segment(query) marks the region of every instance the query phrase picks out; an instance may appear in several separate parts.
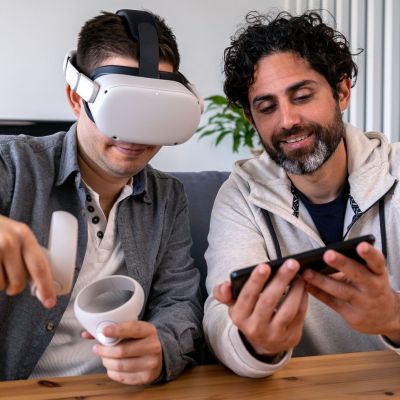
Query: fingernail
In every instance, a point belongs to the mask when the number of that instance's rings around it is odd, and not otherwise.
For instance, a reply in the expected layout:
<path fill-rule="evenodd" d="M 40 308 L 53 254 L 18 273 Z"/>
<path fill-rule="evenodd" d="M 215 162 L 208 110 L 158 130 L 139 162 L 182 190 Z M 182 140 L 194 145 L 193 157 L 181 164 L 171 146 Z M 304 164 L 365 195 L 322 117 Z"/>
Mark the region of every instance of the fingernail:
<path fill-rule="evenodd" d="M 92 351 L 97 354 L 98 350 L 98 345 L 94 345 L 92 348 Z"/>
<path fill-rule="evenodd" d="M 257 268 L 257 270 L 260 274 L 265 275 L 268 273 L 268 268 L 264 265 L 259 265 Z"/>
<path fill-rule="evenodd" d="M 56 304 L 56 299 L 54 298 L 49 298 L 45 300 L 43 304 L 44 304 L 45 307 L 50 308 L 54 307 Z"/>
<path fill-rule="evenodd" d="M 336 254 L 332 251 L 328 251 L 325 256 L 327 261 L 331 262 L 335 261 L 336 257 Z"/>
<path fill-rule="evenodd" d="M 288 260 L 286 264 L 286 268 L 291 271 L 295 270 L 296 268 L 296 263 L 292 260 Z"/>

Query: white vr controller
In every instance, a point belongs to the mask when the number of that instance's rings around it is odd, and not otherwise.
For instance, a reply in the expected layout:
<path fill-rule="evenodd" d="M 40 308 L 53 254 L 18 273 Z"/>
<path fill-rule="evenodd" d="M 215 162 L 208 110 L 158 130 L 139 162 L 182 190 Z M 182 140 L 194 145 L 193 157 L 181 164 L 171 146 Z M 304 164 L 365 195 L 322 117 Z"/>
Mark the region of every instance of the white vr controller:
<path fill-rule="evenodd" d="M 127 276 L 117 275 L 113 275 L 95 281 L 84 288 L 80 291 L 75 300 L 74 307 L 75 316 L 88 332 L 102 344 L 110 346 L 117 344 L 121 339 L 108 337 L 103 334 L 103 330 L 106 326 L 134 320 L 137 320 L 144 303 L 144 294 L 143 289 L 139 283 L 133 279 Z M 114 307 L 105 307 L 106 311 L 100 312 L 92 311 L 92 305 L 96 302 L 96 298 L 101 295 L 108 292 L 117 293 L 122 291 L 128 291 L 132 293 L 129 299 L 121 305 Z"/>
<path fill-rule="evenodd" d="M 95 281 L 83 288 L 78 294 L 74 303 L 74 311 L 78 320 L 87 331 L 101 343 L 105 345 L 115 345 L 121 340 L 104 336 L 102 331 L 106 326 L 128 321 L 137 320 L 144 303 L 144 291 L 140 284 L 130 277 L 119 275 L 113 275 Z M 56 295 L 64 295 L 69 293 L 72 288 L 76 260 L 78 233 L 78 220 L 71 214 L 64 211 L 55 211 L 52 216 L 50 227 L 48 249 L 43 248 L 48 258 L 52 268 L 53 282 Z M 96 297 L 107 292 L 117 293 L 123 291 L 132 292 L 129 299 L 121 305 L 114 307 L 103 304 L 107 311 L 101 312 L 91 311 L 89 306 L 96 303 Z M 40 295 L 35 284 L 31 282 L 31 293 L 40 299 Z"/>
<path fill-rule="evenodd" d="M 52 214 L 50 227 L 48 249 L 43 248 L 49 260 L 52 269 L 54 289 L 57 295 L 63 295 L 68 294 L 71 290 L 72 286 L 76 260 L 78 232 L 78 220 L 71 214 L 64 211 L 57 211 Z M 40 299 L 40 295 L 35 284 L 31 283 L 31 293 Z"/>

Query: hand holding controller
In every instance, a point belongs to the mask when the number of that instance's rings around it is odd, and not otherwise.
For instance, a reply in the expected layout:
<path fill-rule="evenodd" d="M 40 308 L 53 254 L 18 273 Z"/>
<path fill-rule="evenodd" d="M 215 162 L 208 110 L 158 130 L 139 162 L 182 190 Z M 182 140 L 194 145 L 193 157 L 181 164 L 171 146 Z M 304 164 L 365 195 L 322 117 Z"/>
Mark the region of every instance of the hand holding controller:
<path fill-rule="evenodd" d="M 54 288 L 57 295 L 65 295 L 71 291 L 75 267 L 77 247 L 78 229 L 78 223 L 76 218 L 70 213 L 63 211 L 57 211 L 53 213 L 50 226 L 49 240 L 48 249 L 43 249 L 48 257 L 52 270 Z M 35 284 L 31 283 L 31 293 L 39 298 L 39 293 Z"/>
<path fill-rule="evenodd" d="M 112 275 L 95 281 L 83 288 L 78 294 L 75 300 L 74 307 L 75 316 L 87 331 L 103 345 L 112 346 L 118 343 L 121 339 L 107 337 L 103 334 L 103 330 L 106 326 L 134 320 L 137 320 L 144 303 L 144 292 L 142 286 L 136 281 L 128 276 L 118 275 Z M 122 304 L 115 307 L 111 304 L 106 304 L 104 310 L 94 310 L 91 306 L 96 305 L 101 295 L 108 292 L 113 293 L 117 293 L 122 291 L 131 292 L 130 298 Z"/>

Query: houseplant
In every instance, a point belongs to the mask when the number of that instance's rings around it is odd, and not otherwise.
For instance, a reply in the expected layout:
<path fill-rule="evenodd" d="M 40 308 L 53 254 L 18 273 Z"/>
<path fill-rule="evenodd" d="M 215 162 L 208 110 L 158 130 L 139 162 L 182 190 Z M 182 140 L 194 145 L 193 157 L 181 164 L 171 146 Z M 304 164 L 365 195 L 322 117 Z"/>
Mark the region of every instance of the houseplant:
<path fill-rule="evenodd" d="M 215 145 L 219 145 L 222 140 L 227 137 L 232 137 L 232 151 L 237 153 L 240 147 L 248 147 L 253 154 L 259 154 L 261 145 L 258 134 L 245 117 L 242 110 L 234 105 L 230 105 L 225 97 L 221 95 L 213 95 L 205 98 L 206 107 L 204 112 L 209 115 L 205 124 L 199 127 L 196 132 L 200 134 L 200 138 L 213 135 L 215 138 Z"/>

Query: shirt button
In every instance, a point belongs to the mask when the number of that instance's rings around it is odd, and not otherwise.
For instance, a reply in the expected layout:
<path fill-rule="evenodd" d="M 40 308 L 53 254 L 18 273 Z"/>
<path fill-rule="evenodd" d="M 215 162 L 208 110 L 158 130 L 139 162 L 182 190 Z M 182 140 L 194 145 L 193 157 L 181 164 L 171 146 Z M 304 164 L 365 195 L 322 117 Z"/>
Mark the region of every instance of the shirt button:
<path fill-rule="evenodd" d="M 95 224 L 97 224 L 99 222 L 99 218 L 100 217 L 96 216 L 92 218 L 92 222 Z"/>
<path fill-rule="evenodd" d="M 104 235 L 102 231 L 98 231 L 97 233 L 97 237 L 101 239 L 102 239 Z"/>
<path fill-rule="evenodd" d="M 91 195 L 87 194 L 86 197 L 86 199 L 89 203 L 90 201 L 91 203 L 92 199 Z"/>
<path fill-rule="evenodd" d="M 55 325 L 53 321 L 48 321 L 46 325 L 46 330 L 50 332 L 54 330 L 55 329 Z"/>
<path fill-rule="evenodd" d="M 90 212 L 94 212 L 94 210 L 95 210 L 93 206 L 89 205 L 87 208 L 88 211 Z"/>

